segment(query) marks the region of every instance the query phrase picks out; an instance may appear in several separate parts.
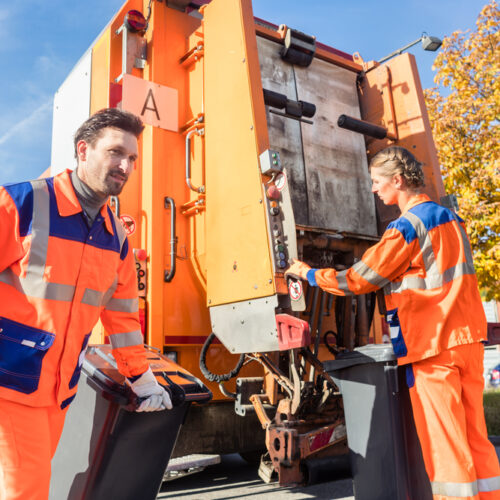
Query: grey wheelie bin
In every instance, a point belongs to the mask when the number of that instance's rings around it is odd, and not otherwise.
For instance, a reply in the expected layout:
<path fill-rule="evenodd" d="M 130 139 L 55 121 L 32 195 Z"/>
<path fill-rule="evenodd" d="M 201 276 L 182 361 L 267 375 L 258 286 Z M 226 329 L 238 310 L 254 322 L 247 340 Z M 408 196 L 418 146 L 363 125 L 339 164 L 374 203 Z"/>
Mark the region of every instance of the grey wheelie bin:
<path fill-rule="evenodd" d="M 360 347 L 351 352 L 341 353 L 335 360 L 325 362 L 325 368 L 338 386 L 343 396 L 349 450 L 353 480 L 354 493 L 356 500 L 432 500 L 431 488 L 424 466 L 420 445 L 416 433 L 406 379 L 406 366 L 398 367 L 391 344 L 379 344 Z"/>
<path fill-rule="evenodd" d="M 159 382 L 171 395 L 173 409 L 155 412 L 134 412 L 139 403 L 119 373 L 109 345 L 101 345 L 88 348 L 82 368 L 82 376 L 76 397 L 69 409 L 61 439 L 53 461 L 49 500 L 154 500 L 161 485 L 162 479 L 181 426 L 191 403 L 209 401 L 213 395 L 204 384 L 172 361 L 156 352 L 148 350 L 148 361 Z"/>

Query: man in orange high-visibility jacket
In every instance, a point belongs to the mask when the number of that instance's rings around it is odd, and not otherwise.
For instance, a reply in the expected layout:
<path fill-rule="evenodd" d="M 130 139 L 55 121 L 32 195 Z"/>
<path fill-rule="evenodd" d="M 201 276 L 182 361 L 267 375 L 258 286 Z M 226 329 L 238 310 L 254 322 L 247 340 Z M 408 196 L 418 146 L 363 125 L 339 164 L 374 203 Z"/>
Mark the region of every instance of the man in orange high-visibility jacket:
<path fill-rule="evenodd" d="M 349 269 L 339 272 L 333 269 L 312 269 L 303 262 L 295 261 L 286 274 L 308 280 L 309 284 L 338 295 L 361 294 L 383 288 L 388 312 L 387 317 L 393 346 L 399 365 L 405 365 L 415 422 L 434 499 L 500 499 L 500 469 L 495 449 L 488 440 L 482 401 L 483 383 L 483 343 L 486 338 L 486 322 L 474 270 L 470 246 L 462 220 L 453 212 L 431 201 L 419 188 L 424 185 L 421 164 L 405 148 L 391 147 L 380 152 L 372 159 L 370 167 L 374 193 L 387 205 L 398 204 L 402 214 L 398 219 L 390 223 L 380 241 L 365 252 L 361 259 Z"/>
<path fill-rule="evenodd" d="M 133 168 L 138 152 L 137 139 L 143 129 L 141 121 L 133 115 L 116 109 L 106 109 L 92 116 L 80 127 L 75 136 L 75 152 L 78 164 L 76 172 L 66 171 L 54 177 L 0 187 L 0 500 L 47 500 L 50 478 L 50 462 L 60 437 L 67 409 L 75 395 L 85 349 L 92 329 L 100 317 L 108 333 L 119 371 L 128 378 L 132 389 L 143 401 L 137 411 L 151 411 L 172 408 L 169 396 L 157 382 L 147 363 L 138 315 L 137 285 L 133 255 L 123 228 L 106 203 L 109 196 L 119 194 Z"/>

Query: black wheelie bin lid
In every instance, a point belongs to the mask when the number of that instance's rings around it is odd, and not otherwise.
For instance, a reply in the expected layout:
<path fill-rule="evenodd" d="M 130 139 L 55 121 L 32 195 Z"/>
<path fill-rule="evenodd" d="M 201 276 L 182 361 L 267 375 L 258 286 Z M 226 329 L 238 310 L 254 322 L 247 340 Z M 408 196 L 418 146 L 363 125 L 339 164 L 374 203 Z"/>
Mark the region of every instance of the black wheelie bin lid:
<path fill-rule="evenodd" d="M 324 362 L 325 371 L 329 372 L 339 370 L 353 366 L 371 363 L 381 363 L 392 362 L 396 363 L 397 359 L 393 349 L 392 344 L 367 344 L 367 345 L 355 348 L 353 351 L 346 351 L 338 354 L 334 360 L 329 360 Z"/>
<path fill-rule="evenodd" d="M 109 344 L 90 346 L 87 350 L 81 371 L 87 376 L 90 383 L 94 388 L 104 391 L 103 396 L 111 399 L 120 405 L 125 406 L 129 411 L 134 411 L 140 403 L 128 386 L 123 375 L 118 372 L 116 362 L 112 354 L 112 349 Z M 147 360 L 158 382 L 163 386 L 170 396 L 174 407 L 186 402 L 197 402 L 201 403 L 211 401 L 212 393 L 201 381 L 179 365 L 150 346 L 146 346 Z"/>

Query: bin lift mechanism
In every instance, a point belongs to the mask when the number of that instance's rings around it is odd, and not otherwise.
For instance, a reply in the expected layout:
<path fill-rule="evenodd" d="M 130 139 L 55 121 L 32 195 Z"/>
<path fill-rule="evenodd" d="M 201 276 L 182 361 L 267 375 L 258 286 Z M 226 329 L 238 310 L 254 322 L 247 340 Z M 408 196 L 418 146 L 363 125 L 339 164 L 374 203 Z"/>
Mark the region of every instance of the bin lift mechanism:
<path fill-rule="evenodd" d="M 228 395 L 222 383 L 237 375 L 244 362 L 257 361 L 264 367 L 266 378 L 274 387 L 263 394 L 264 378 L 239 378 L 237 382 L 238 394 L 232 394 L 236 399 L 236 412 L 242 416 L 254 411 L 266 433 L 266 445 L 269 457 L 264 457 L 258 473 L 264 481 L 270 482 L 273 475 L 277 473 L 280 485 L 288 485 L 304 483 L 304 472 L 308 459 L 330 456 L 333 446 L 346 451 L 346 436 L 340 392 L 330 375 L 326 372 L 316 352 L 312 352 L 309 347 L 311 340 L 309 323 L 299 318 L 286 314 L 276 315 L 279 336 L 284 340 L 281 349 L 289 354 L 289 378 L 279 366 L 279 353 L 250 353 L 242 354 L 236 368 L 226 375 L 217 375 L 208 371 L 205 362 L 206 352 L 215 335 L 210 335 L 203 347 L 200 357 L 200 367 L 203 373 L 209 380 L 218 382 L 222 392 Z M 268 414 L 276 408 L 274 418 Z M 277 397 L 278 386 L 282 393 Z"/>

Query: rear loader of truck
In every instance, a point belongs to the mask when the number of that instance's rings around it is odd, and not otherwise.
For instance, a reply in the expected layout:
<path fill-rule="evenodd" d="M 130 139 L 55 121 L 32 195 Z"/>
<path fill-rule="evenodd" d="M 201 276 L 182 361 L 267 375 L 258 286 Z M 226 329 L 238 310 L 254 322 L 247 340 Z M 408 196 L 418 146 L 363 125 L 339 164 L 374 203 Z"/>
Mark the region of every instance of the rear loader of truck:
<path fill-rule="evenodd" d="M 259 470 L 264 479 L 277 474 L 281 485 L 303 483 L 324 460 L 347 453 L 342 396 L 321 362 L 333 359 L 338 352 L 369 343 L 385 342 L 387 333 L 373 294 L 354 297 L 333 296 L 300 282 L 286 281 L 283 274 L 293 257 L 316 267 L 347 268 L 353 264 L 398 214 L 395 209 L 377 205 L 372 192 L 367 163 L 374 154 L 391 143 L 408 148 L 425 164 L 426 194 L 438 202 L 444 192 L 414 57 L 405 53 L 380 66 L 320 44 L 313 36 L 283 25 L 278 27 L 253 17 L 251 0 L 214 0 L 207 2 L 183 0 L 128 0 L 85 54 L 54 97 L 52 174 L 73 166 L 72 135 L 82 120 L 103 107 L 120 107 L 138 114 L 146 125 L 139 144 L 140 158 L 123 193 L 110 202 L 125 226 L 136 257 L 141 319 L 146 343 L 160 350 L 207 384 L 214 394 L 211 404 L 191 406 L 172 455 L 239 453 L 245 456 L 267 450 Z M 90 342 L 104 343 L 106 332 L 97 327 Z"/>

